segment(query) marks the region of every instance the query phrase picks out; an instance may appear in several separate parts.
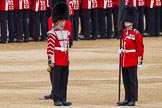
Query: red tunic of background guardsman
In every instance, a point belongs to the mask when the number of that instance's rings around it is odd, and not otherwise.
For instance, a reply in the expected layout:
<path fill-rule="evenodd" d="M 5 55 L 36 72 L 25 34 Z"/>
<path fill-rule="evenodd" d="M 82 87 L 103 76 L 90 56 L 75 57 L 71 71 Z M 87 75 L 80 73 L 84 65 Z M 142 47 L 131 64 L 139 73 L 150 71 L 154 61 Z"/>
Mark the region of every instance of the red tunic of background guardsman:
<path fill-rule="evenodd" d="M 69 59 L 68 55 L 68 51 L 69 41 L 71 39 L 72 35 L 72 28 L 71 21 L 69 20 L 67 20 L 65 26 L 62 31 L 64 35 L 63 36 L 57 35 L 59 34 L 58 30 L 61 28 L 56 28 L 58 27 L 54 26 L 54 23 L 52 26 L 52 20 L 51 16 L 48 20 L 48 29 L 51 28 L 53 28 L 47 33 L 52 35 L 48 36 L 48 44 L 49 42 L 47 50 L 48 60 L 50 59 L 50 55 L 54 55 L 52 54 L 56 55 L 54 57 L 54 61 L 55 65 L 66 66 L 69 64 L 68 57 Z M 65 48 L 66 51 L 57 50 L 57 46 L 59 48 Z M 54 45 L 56 49 L 52 49 L 53 45 Z"/>
<path fill-rule="evenodd" d="M 13 0 L 9 0 L 7 4 L 6 2 L 8 1 L 4 0 L 0 0 L 0 10 L 6 11 L 10 10 L 14 10 L 14 5 Z"/>
<path fill-rule="evenodd" d="M 47 0 L 32 0 L 32 6 L 31 10 L 36 11 L 36 12 L 39 11 L 46 11 L 47 9 L 48 4 L 46 3 L 50 1 Z"/>
<path fill-rule="evenodd" d="M 120 5 L 120 1 L 118 0 L 113 0 L 113 7 L 119 6 Z"/>
<path fill-rule="evenodd" d="M 14 0 L 14 9 L 19 10 L 23 10 L 30 9 L 30 1 L 32 0 Z"/>
<path fill-rule="evenodd" d="M 81 0 L 82 8 L 83 9 L 91 9 L 91 0 Z"/>
<path fill-rule="evenodd" d="M 137 7 L 140 6 L 145 6 L 145 0 L 129 0 L 128 5 Z"/>
<path fill-rule="evenodd" d="M 160 6 L 162 5 L 161 3 L 162 1 L 160 0 L 146 0 L 146 5 L 144 6 L 151 8 L 155 7 Z"/>
<path fill-rule="evenodd" d="M 67 3 L 69 7 L 69 11 L 71 17 L 72 16 L 74 15 L 74 6 L 72 0 L 67 0 Z"/>
<path fill-rule="evenodd" d="M 80 4 L 81 0 L 73 0 L 73 4 L 74 10 L 79 10 L 80 8 Z"/>
<path fill-rule="evenodd" d="M 141 60 L 143 60 L 143 56 L 144 50 L 143 40 L 142 36 L 139 31 L 135 29 L 129 30 L 124 29 L 123 31 L 122 42 L 122 49 L 124 50 L 128 50 L 132 52 L 124 52 L 124 51 L 122 52 L 121 63 L 122 67 L 124 67 L 137 66 L 138 62 L 138 56 L 141 56 Z"/>

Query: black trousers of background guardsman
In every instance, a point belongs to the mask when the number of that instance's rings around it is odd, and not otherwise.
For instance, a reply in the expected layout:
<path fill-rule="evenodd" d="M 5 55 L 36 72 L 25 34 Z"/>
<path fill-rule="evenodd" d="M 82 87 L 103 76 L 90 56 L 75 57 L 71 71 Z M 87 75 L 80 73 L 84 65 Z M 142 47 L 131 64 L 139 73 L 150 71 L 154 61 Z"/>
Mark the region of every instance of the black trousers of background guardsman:
<path fill-rule="evenodd" d="M 139 16 L 138 23 L 138 29 L 141 34 L 145 33 L 144 32 L 144 8 L 146 7 L 142 6 L 140 7 L 138 7 Z"/>
<path fill-rule="evenodd" d="M 99 27 L 98 20 L 98 8 L 93 8 L 95 9 L 91 9 L 91 15 L 92 29 L 92 39 L 94 39 L 98 38 L 98 30 L 99 32 L 98 25 Z"/>
<path fill-rule="evenodd" d="M 84 18 L 84 24 L 83 22 L 84 26 L 84 38 L 88 40 L 90 39 L 90 24 L 91 14 L 91 10 L 89 9 L 82 9 L 82 13 Z"/>
<path fill-rule="evenodd" d="M 78 40 L 78 36 L 79 24 L 79 10 L 74 10 L 73 23 L 73 37 L 74 35 L 73 39 L 75 40 Z"/>
<path fill-rule="evenodd" d="M 23 31 L 24 37 L 24 41 L 27 42 L 29 41 L 29 25 L 28 21 L 29 17 L 29 10 L 23 10 L 23 20 L 22 18 L 23 26 Z"/>
<path fill-rule="evenodd" d="M 4 41 L 4 44 L 7 40 L 7 11 L 0 11 L 0 25 L 1 29 L 0 27 L 1 31 L 0 29 L 1 33 L 0 32 L 1 35 L 1 42 L 3 43 Z"/>
<path fill-rule="evenodd" d="M 146 7 L 145 12 L 145 14 L 146 18 L 145 16 L 146 20 L 146 30 L 144 30 L 152 36 L 155 36 L 155 9 L 153 8 Z"/>
<path fill-rule="evenodd" d="M 58 101 L 66 101 L 67 91 L 68 78 L 69 72 L 69 66 L 61 66 L 55 65 L 52 73 L 52 97 L 55 102 Z"/>
<path fill-rule="evenodd" d="M 105 9 L 100 9 L 98 10 L 98 14 L 99 18 L 98 16 L 99 24 L 99 26 L 100 38 L 104 38 L 102 39 L 106 38 L 110 38 L 110 37 L 112 34 L 112 8 L 109 8 Z M 106 34 L 106 29 L 107 31 L 107 37 Z M 105 18 L 107 17 L 107 22 Z"/>
<path fill-rule="evenodd" d="M 16 41 L 22 42 L 23 40 L 23 11 L 21 10 L 15 10 L 15 29 L 16 37 Z"/>
<path fill-rule="evenodd" d="M 130 67 L 122 68 L 122 71 L 123 81 L 125 92 L 125 100 L 134 101 L 134 102 L 138 100 L 138 87 L 137 72 L 137 66 L 132 66 L 134 67 Z"/>
<path fill-rule="evenodd" d="M 8 11 L 8 23 L 9 37 L 9 42 L 13 42 L 14 40 L 14 36 L 15 32 L 14 29 L 15 31 L 14 18 L 14 11 Z"/>
<path fill-rule="evenodd" d="M 162 32 L 162 7 L 160 7 L 160 32 Z"/>
<path fill-rule="evenodd" d="M 33 31 L 34 41 L 39 41 L 40 33 L 40 26 L 41 28 L 41 35 L 42 35 L 40 40 L 43 41 L 45 41 L 47 36 L 47 22 L 46 11 L 36 11 L 38 12 L 33 11 L 33 16 L 34 26 L 33 30 L 34 29 Z M 40 25 L 41 23 L 41 27 Z"/>
<path fill-rule="evenodd" d="M 112 11 L 114 24 L 114 37 L 117 38 L 119 37 L 118 32 L 118 26 L 117 28 L 118 22 L 118 6 L 115 6 Z"/>
<path fill-rule="evenodd" d="M 73 42 L 74 36 L 73 31 L 72 33 L 72 37 L 69 42 L 69 47 L 71 48 L 73 46 Z M 74 32 L 73 23 L 73 17 L 74 16 L 70 15 L 70 20 L 72 24 L 72 32 L 73 30 Z"/>
<path fill-rule="evenodd" d="M 99 8 L 98 11 L 98 16 L 99 24 L 99 28 L 100 38 L 105 38 L 106 36 L 106 25 L 105 16 L 105 12 L 106 10 L 102 8 Z"/>

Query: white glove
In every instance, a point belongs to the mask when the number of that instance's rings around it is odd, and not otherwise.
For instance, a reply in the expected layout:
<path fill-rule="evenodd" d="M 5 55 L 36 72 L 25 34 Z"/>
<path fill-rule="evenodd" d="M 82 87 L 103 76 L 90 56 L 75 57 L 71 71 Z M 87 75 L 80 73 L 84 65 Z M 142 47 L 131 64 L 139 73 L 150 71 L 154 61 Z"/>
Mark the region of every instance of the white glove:
<path fill-rule="evenodd" d="M 122 49 L 119 48 L 118 50 L 118 54 L 121 54 L 122 53 Z"/>
<path fill-rule="evenodd" d="M 142 65 L 137 65 L 137 69 L 141 69 L 142 67 Z"/>

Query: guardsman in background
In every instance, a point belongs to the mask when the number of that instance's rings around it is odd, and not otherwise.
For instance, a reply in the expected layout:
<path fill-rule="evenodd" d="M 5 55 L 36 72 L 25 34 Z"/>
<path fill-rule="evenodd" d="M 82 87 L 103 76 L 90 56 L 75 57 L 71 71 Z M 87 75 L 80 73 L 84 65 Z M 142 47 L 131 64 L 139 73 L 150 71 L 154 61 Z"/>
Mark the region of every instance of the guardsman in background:
<path fill-rule="evenodd" d="M 15 23 L 14 22 L 15 26 L 15 30 L 16 38 L 16 42 L 23 42 L 23 10 L 22 12 L 23 8 L 23 3 L 22 5 L 23 1 L 24 0 L 14 0 L 14 11 L 15 21 L 14 19 Z"/>
<path fill-rule="evenodd" d="M 135 106 L 135 102 L 138 101 L 138 85 L 137 72 L 137 68 L 141 68 L 143 62 L 144 46 L 143 42 L 143 38 L 140 32 L 136 29 L 135 28 L 137 23 L 138 17 L 138 11 L 136 7 L 131 6 L 127 6 L 123 11 L 123 26 L 125 27 L 122 32 L 122 44 L 121 48 L 119 52 L 121 53 L 120 63 L 122 70 L 122 74 L 124 87 L 125 93 L 125 97 L 124 101 L 116 103 L 119 105 L 117 106 L 122 106 L 126 105 L 131 106 Z"/>
<path fill-rule="evenodd" d="M 9 38 L 8 42 L 10 43 L 14 42 L 14 28 L 15 30 L 14 21 L 14 0 L 8 0 L 8 28 L 9 34 Z"/>
<path fill-rule="evenodd" d="M 81 5 L 82 3 L 81 7 L 82 5 L 82 13 L 84 20 L 83 19 L 84 23 L 83 22 L 84 26 L 83 24 L 84 28 L 84 34 L 83 32 L 84 36 L 84 37 L 79 39 L 84 40 L 90 40 L 90 27 L 91 23 L 90 25 L 91 13 L 91 0 L 81 0 Z"/>
<path fill-rule="evenodd" d="M 78 34 L 79 30 L 78 32 L 79 28 L 79 16 L 80 4 L 80 0 L 73 0 L 74 13 L 73 20 L 73 38 L 76 42 L 78 39 Z"/>
<path fill-rule="evenodd" d="M 72 28 L 71 26 L 72 30 L 72 38 L 70 40 L 69 45 L 70 49 L 73 45 L 74 34 L 73 33 L 74 29 L 73 31 L 73 20 L 74 12 L 74 8 L 72 0 L 67 0 L 67 3 L 69 7 L 69 10 L 70 20 L 72 24 Z"/>
<path fill-rule="evenodd" d="M 118 26 L 118 9 L 120 2 L 119 0 L 113 0 L 113 10 L 112 11 L 113 15 L 113 19 L 114 23 L 113 21 L 114 25 L 114 36 L 112 38 L 114 37 L 118 39 L 119 38 L 118 29 L 117 24 Z"/>
<path fill-rule="evenodd" d="M 160 8 L 160 36 L 162 36 L 162 5 Z"/>
<path fill-rule="evenodd" d="M 91 29 L 92 33 L 92 39 L 95 40 L 98 38 L 98 32 L 99 30 L 98 25 L 99 27 L 98 20 L 98 0 L 91 0 L 91 9 L 92 7 L 91 12 L 91 21 L 92 27 L 91 25 L 92 31 Z"/>
<path fill-rule="evenodd" d="M 107 3 L 107 0 L 98 0 L 98 14 L 99 26 L 99 30 L 100 38 L 104 39 L 105 37 L 106 39 L 106 24 L 105 17 L 105 13 L 107 6 L 106 7 Z"/>
<path fill-rule="evenodd" d="M 99 26 L 100 38 L 102 39 L 106 38 L 110 38 L 112 35 L 112 8 L 113 4 L 112 0 L 100 0 L 98 1 L 99 5 L 99 16 L 98 14 L 99 18 Z M 107 37 L 106 34 L 106 29 L 107 31 Z M 106 18 L 107 16 L 107 20 L 106 22 Z"/>
<path fill-rule="evenodd" d="M 31 1 L 29 0 L 23 0 L 22 4 L 23 18 L 23 30 L 24 38 L 24 42 L 28 42 L 29 40 L 29 19 L 30 5 Z"/>
<path fill-rule="evenodd" d="M 146 36 L 159 36 L 160 30 L 160 14 L 161 0 L 146 0 L 146 18 L 145 16 L 146 20 L 146 31 L 145 29 L 146 33 Z"/>
<path fill-rule="evenodd" d="M 84 33 L 84 28 L 85 30 L 84 25 L 84 18 L 83 13 L 82 9 L 83 11 L 82 6 L 82 2 L 81 1 L 83 0 L 80 0 L 80 7 L 79 11 L 80 23 L 80 27 L 79 38 L 82 37 L 83 37 Z"/>
<path fill-rule="evenodd" d="M 46 15 L 47 9 L 47 1 L 45 0 L 32 0 L 32 8 L 31 8 L 33 16 L 34 27 L 33 30 L 34 28 L 33 35 L 34 41 L 40 41 L 38 40 L 42 41 L 45 41 L 47 37 L 47 19 Z M 40 29 L 41 31 L 41 39 L 40 36 Z M 41 25 L 41 30 L 40 27 L 40 23 Z"/>
<path fill-rule="evenodd" d="M 48 21 L 48 19 L 51 15 L 51 10 L 52 6 L 51 8 L 52 3 L 51 5 L 51 0 L 46 0 L 47 2 L 47 10 L 46 14 L 47 18 L 47 23 Z M 48 32 L 48 29 L 47 30 Z"/>
<path fill-rule="evenodd" d="M 139 12 L 139 16 L 137 28 L 142 35 L 144 32 L 144 14 L 145 4 L 145 0 L 129 0 L 128 3 L 128 5 L 132 6 L 137 7 L 137 8 Z"/>
<path fill-rule="evenodd" d="M 155 36 L 160 36 L 160 11 L 162 4 L 162 0 L 155 0 L 154 6 L 155 5 L 156 5 L 155 8 L 155 16 L 154 14 L 155 18 Z"/>
<path fill-rule="evenodd" d="M 112 0 L 107 0 L 107 5 L 106 14 L 105 12 L 107 19 L 107 26 L 106 24 L 107 30 L 107 37 L 105 38 L 111 38 L 112 34 L 113 36 L 112 29 L 112 14 L 113 4 Z"/>
<path fill-rule="evenodd" d="M 34 32 L 33 27 L 34 29 L 33 25 L 34 23 L 33 18 L 34 20 L 32 8 L 33 2 L 33 0 L 31 0 L 30 5 L 29 18 L 29 37 L 32 39 L 29 41 L 32 41 L 34 36 L 33 35 L 33 30 Z"/>
<path fill-rule="evenodd" d="M 6 43 L 7 41 L 7 20 L 8 6 L 8 0 L 0 0 L 0 22 L 1 26 L 0 24 L 1 30 L 1 39 L 0 43 Z"/>

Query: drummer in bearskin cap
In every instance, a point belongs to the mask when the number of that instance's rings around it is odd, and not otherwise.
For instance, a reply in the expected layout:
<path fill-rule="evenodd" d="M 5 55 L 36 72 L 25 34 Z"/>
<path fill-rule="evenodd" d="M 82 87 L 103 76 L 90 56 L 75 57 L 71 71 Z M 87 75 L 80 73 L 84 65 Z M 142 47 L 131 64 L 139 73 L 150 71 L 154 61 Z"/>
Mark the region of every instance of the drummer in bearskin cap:
<path fill-rule="evenodd" d="M 67 19 L 68 21 L 69 17 L 69 8 L 67 4 L 63 2 L 58 2 L 58 3 L 54 5 L 52 12 L 52 20 L 54 24 L 54 25 L 50 31 L 48 31 L 48 43 L 47 50 L 48 60 L 48 64 L 51 68 L 52 66 L 52 98 L 54 102 L 54 106 L 69 106 L 73 104 L 71 102 L 67 102 L 67 87 L 68 83 L 69 67 L 68 47 L 69 45 L 70 31 L 64 28 Z"/>
<path fill-rule="evenodd" d="M 123 11 L 123 24 L 124 28 L 122 32 L 122 39 L 121 48 L 119 51 L 121 55 L 120 61 L 120 65 L 122 70 L 122 74 L 124 87 L 125 93 L 125 100 L 121 102 L 116 103 L 120 106 L 128 105 L 129 106 L 135 106 L 135 103 L 138 99 L 138 88 L 137 69 L 140 68 L 141 68 L 143 60 L 144 49 L 143 38 L 140 32 L 136 29 L 135 28 L 137 23 L 138 17 L 138 12 L 136 7 L 128 6 L 129 7 L 125 7 Z"/>

